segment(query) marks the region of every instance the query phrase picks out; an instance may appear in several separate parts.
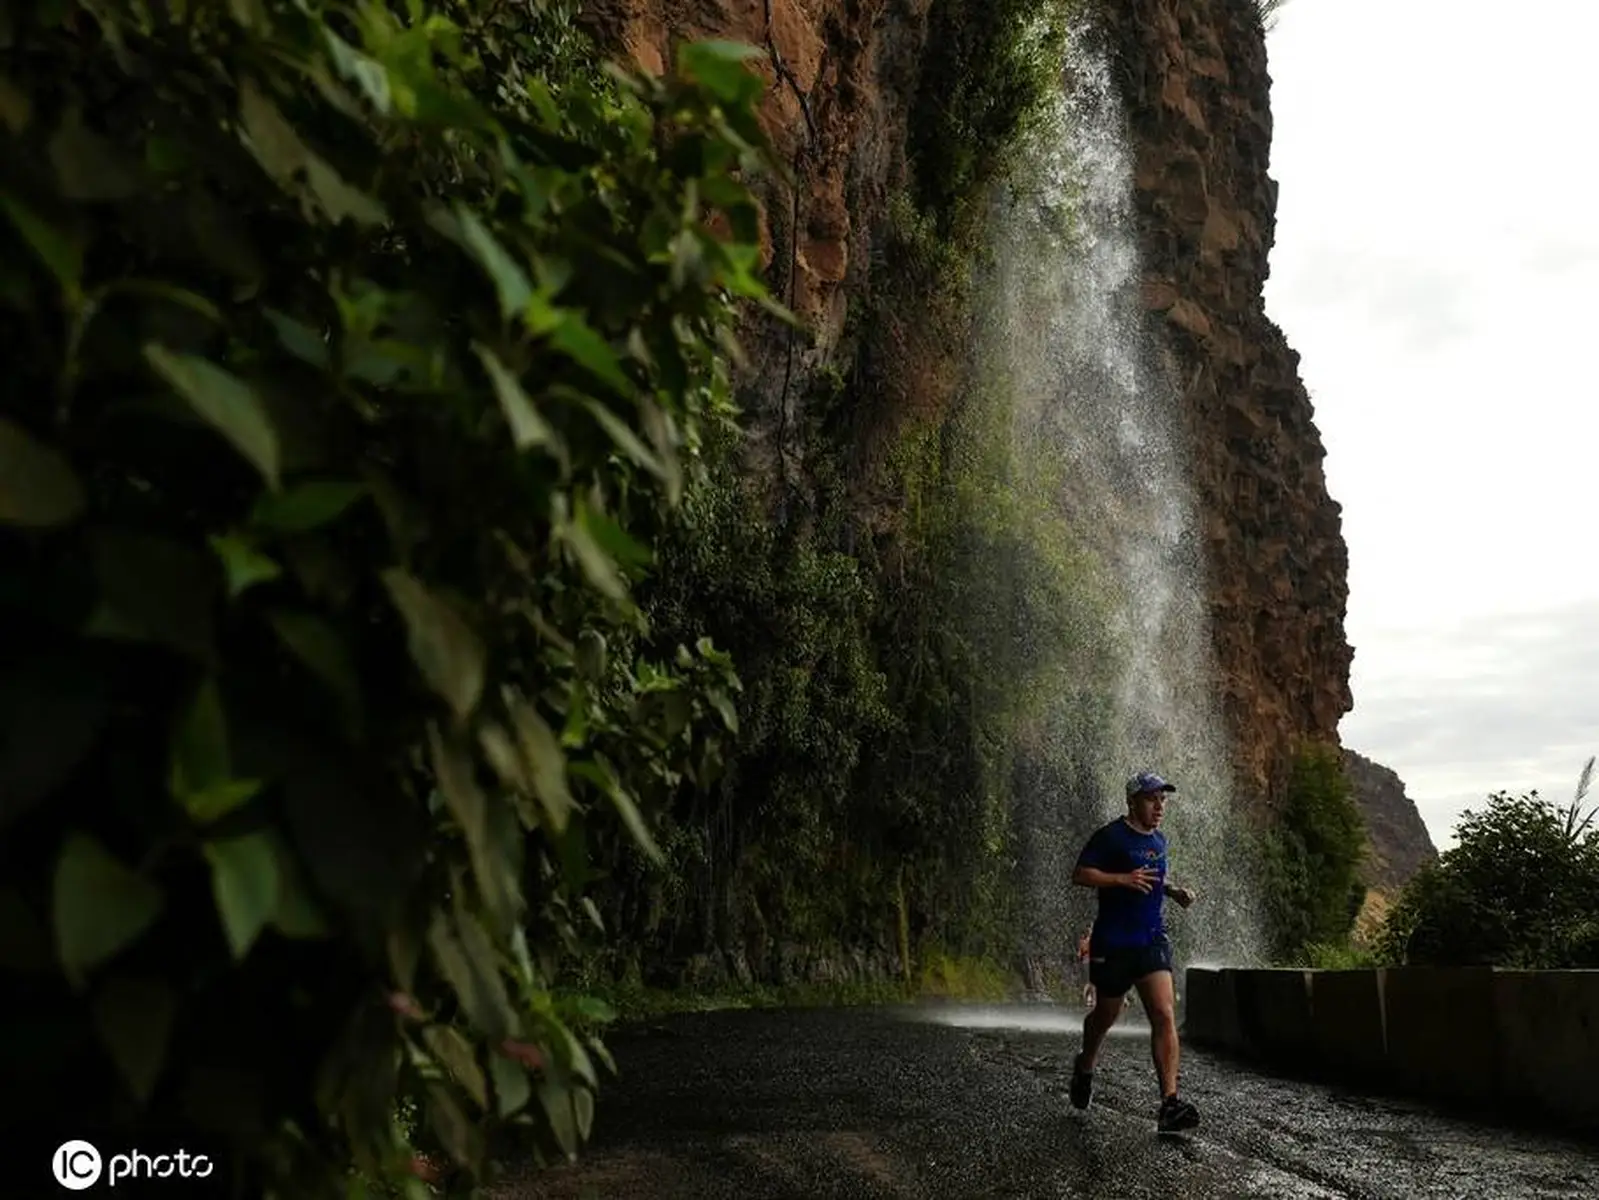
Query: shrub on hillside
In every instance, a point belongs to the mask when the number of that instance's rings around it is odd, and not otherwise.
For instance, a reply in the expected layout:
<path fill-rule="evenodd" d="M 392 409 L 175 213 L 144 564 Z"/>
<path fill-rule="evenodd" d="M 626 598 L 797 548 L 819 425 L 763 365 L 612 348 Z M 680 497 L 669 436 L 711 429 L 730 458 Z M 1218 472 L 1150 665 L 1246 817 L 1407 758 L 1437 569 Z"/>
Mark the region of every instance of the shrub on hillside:
<path fill-rule="evenodd" d="M 1274 957 L 1280 961 L 1303 961 L 1346 943 L 1365 894 L 1358 873 L 1365 846 L 1365 828 L 1337 747 L 1314 746 L 1303 749 L 1295 758 L 1282 812 L 1266 837 L 1263 858 L 1268 928 Z"/>
<path fill-rule="evenodd" d="M 1562 808 L 1532 792 L 1518 797 L 1502 791 L 1489 795 L 1485 809 L 1465 811 L 1456 828 L 1457 845 L 1426 866 L 1407 884 L 1386 920 L 1381 937 L 1382 951 L 1391 962 L 1424 965 L 1486 965 L 1527 968 L 1599 967 L 1599 835 L 1593 827 L 1594 810 L 1582 808 L 1595 762 L 1590 758 L 1571 804 Z"/>
<path fill-rule="evenodd" d="M 474 1180 L 500 1127 L 527 1124 L 546 1152 L 571 1154 L 589 1130 L 603 1047 L 589 1032 L 598 1012 L 558 1005 L 548 987 L 558 959 L 598 933 L 587 891 L 599 868 L 652 842 L 652 806 L 711 775 L 732 718 L 730 661 L 708 644 L 652 648 L 630 594 L 694 463 L 700 423 L 726 415 L 733 304 L 766 297 L 757 279 L 756 210 L 739 177 L 764 159 L 747 47 L 685 45 L 669 79 L 603 73 L 558 6 L 244 0 L 230 4 L 68 2 L 9 10 L 0 22 L 0 344 L 7 366 L 0 422 L 0 937 L 7 1099 L 37 1125 L 70 1134 L 206 1128 L 229 1147 L 227 1168 L 247 1194 L 341 1195 L 352 1161 L 370 1176 L 401 1176 L 419 1146 Z"/>

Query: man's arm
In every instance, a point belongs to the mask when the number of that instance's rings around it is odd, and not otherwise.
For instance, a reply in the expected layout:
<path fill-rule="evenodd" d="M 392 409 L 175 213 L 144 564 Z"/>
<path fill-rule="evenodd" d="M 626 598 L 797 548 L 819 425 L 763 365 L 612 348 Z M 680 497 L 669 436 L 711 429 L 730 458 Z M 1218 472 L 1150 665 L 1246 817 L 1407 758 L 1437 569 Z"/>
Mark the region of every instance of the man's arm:
<path fill-rule="evenodd" d="M 1171 899 L 1185 909 L 1191 905 L 1197 897 L 1196 893 L 1187 888 L 1175 885 L 1167 881 L 1163 883 L 1163 891 L 1165 896 Z"/>
<path fill-rule="evenodd" d="M 1148 868 L 1140 868 L 1132 872 L 1124 873 L 1107 872 L 1091 866 L 1079 866 L 1073 871 L 1072 881 L 1074 885 L 1095 888 L 1102 888 L 1126 886 L 1147 893 L 1152 889 L 1154 882 L 1154 872 Z"/>

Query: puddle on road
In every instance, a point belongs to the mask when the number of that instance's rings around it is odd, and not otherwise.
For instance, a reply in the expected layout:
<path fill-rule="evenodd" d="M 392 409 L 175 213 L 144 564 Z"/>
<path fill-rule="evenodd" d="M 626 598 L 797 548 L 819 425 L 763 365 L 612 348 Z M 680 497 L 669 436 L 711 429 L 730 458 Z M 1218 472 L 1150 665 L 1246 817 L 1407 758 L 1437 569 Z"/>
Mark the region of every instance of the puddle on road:
<path fill-rule="evenodd" d="M 1042 1033 L 1080 1034 L 1086 1012 L 1082 1009 L 1048 1005 L 951 1005 L 904 1010 L 906 1019 L 968 1029 L 995 1030 Z M 1124 1012 L 1109 1036 L 1148 1036 L 1148 1025 L 1137 1012 Z"/>

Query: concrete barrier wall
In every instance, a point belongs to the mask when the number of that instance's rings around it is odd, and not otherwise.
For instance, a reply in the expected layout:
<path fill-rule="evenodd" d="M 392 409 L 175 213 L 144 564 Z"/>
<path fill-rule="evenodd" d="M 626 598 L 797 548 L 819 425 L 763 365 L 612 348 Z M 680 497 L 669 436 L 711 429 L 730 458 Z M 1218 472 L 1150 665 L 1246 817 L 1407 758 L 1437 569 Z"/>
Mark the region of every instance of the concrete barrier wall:
<path fill-rule="evenodd" d="M 1599 1131 L 1599 971 L 1497 971 L 1493 973 L 1493 1002 L 1498 1021 L 1498 1072 L 1507 1102 L 1558 1114 L 1575 1128 Z"/>
<path fill-rule="evenodd" d="M 1184 1038 L 1196 1044 L 1222 1049 L 1291 1073 L 1451 1104 L 1463 1104 L 1522 1117 L 1535 1113 L 1576 1132 L 1599 1136 L 1599 971 L 1507 971 L 1489 968 L 1408 968 L 1324 971 L 1288 969 L 1190 968 L 1185 973 Z"/>

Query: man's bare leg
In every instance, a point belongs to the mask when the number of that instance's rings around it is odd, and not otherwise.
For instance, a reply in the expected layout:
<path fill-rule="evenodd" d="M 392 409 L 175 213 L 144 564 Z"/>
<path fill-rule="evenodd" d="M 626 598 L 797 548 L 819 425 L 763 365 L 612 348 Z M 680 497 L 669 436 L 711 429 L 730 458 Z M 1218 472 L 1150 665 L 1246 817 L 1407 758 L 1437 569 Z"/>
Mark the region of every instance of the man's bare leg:
<path fill-rule="evenodd" d="M 1080 1059 L 1081 1070 L 1091 1072 L 1094 1068 L 1098 1053 L 1105 1037 L 1118 1018 L 1123 1004 L 1123 996 L 1112 997 L 1098 996 L 1094 1006 L 1084 1019 L 1082 1048 Z"/>
<path fill-rule="evenodd" d="M 1156 971 L 1134 982 L 1150 1024 L 1152 1055 L 1163 1098 L 1177 1094 L 1180 1048 L 1175 1015 L 1175 999 L 1173 977 L 1170 971 Z"/>

